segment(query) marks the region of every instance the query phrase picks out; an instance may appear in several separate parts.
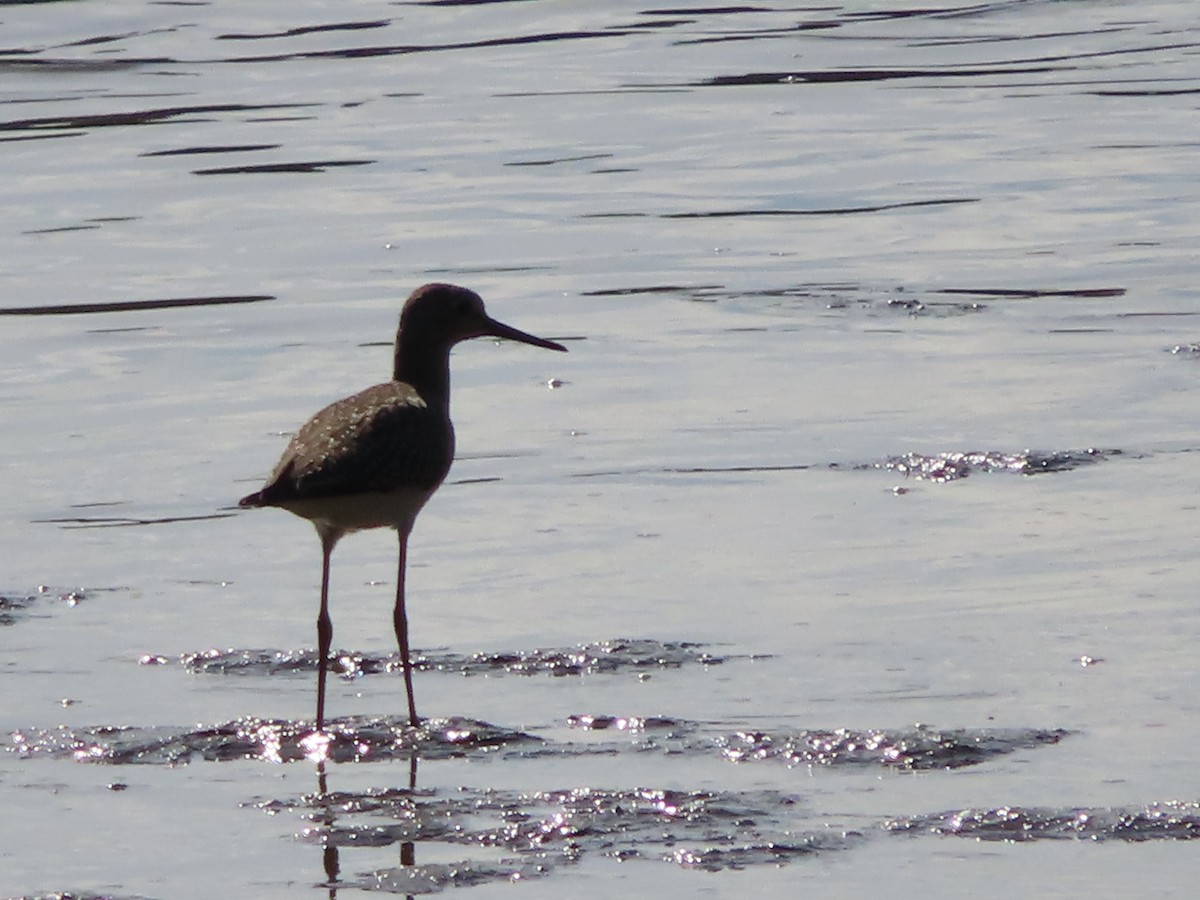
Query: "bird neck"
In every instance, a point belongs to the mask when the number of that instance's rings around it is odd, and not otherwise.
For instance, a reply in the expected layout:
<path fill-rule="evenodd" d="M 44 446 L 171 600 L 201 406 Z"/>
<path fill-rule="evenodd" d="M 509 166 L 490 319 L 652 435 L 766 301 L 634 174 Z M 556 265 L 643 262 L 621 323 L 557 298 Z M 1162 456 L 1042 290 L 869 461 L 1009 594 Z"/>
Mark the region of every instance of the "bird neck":
<path fill-rule="evenodd" d="M 413 341 L 400 329 L 396 340 L 393 379 L 411 385 L 429 405 L 448 407 L 450 387 L 449 346 L 443 346 L 425 341 Z"/>

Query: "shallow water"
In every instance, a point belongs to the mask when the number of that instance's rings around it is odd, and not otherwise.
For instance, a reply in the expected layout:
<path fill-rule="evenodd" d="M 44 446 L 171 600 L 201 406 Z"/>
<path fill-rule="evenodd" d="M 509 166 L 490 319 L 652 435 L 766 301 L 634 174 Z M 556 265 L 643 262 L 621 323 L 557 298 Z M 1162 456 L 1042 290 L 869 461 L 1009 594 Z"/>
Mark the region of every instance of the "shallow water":
<path fill-rule="evenodd" d="M 322 5 L 9 3 L 0 14 L 0 204 L 1 604 L 4 698 L 0 714 L 0 895 L 301 897 L 469 888 L 471 895 L 580 896 L 689 892 L 721 896 L 925 894 L 1111 896 L 1194 885 L 1196 698 L 1196 386 L 1197 107 L 1200 35 L 1190 3 L 1049 2 L 648 7 L 538 2 Z M 453 355 L 459 460 L 414 532 L 408 582 L 422 730 L 405 728 L 389 623 L 395 537 L 356 535 L 334 557 L 332 604 L 341 677 L 330 684 L 331 758 L 319 783 L 311 727 L 319 548 L 305 522 L 232 506 L 268 472 L 290 431 L 324 403 L 385 377 L 401 297 L 430 279 L 478 289 L 498 318 L 570 346 L 566 356 L 477 340 Z"/>

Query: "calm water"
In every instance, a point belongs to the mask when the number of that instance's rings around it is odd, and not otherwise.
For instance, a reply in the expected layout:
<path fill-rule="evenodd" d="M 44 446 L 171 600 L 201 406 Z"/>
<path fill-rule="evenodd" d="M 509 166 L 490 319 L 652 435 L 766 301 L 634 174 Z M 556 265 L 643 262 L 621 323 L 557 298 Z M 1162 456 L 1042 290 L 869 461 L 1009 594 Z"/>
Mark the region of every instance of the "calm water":
<path fill-rule="evenodd" d="M 0 6 L 0 197 L 1 621 L 0 894 L 165 898 L 348 896 L 367 889 L 413 894 L 456 887 L 474 897 L 759 896 L 1131 896 L 1152 883 L 1166 897 L 1195 888 L 1200 801 L 1197 791 L 1197 398 L 1200 36 L 1192 3 L 1026 2 L 649 7 L 547 1 L 516 3 L 31 3 Z M 282 513 L 231 509 L 269 470 L 292 430 L 322 404 L 387 376 L 398 305 L 415 285 L 449 279 L 480 291 L 498 318 L 570 345 L 566 356 L 477 340 L 453 355 L 460 459 L 413 534 L 408 585 L 424 730 L 404 731 L 402 679 L 390 668 L 394 536 L 370 533 L 343 542 L 333 561 L 333 615 L 346 675 L 331 686 L 334 744 L 324 783 L 301 743 L 311 729 L 319 552 L 311 527 Z"/>

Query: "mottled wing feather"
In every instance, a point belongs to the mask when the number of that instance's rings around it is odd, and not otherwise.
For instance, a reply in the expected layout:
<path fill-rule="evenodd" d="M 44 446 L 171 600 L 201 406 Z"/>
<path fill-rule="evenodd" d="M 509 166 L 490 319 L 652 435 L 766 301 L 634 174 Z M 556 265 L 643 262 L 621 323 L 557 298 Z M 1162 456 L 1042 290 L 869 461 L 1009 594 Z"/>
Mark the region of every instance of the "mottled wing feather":
<path fill-rule="evenodd" d="M 261 505 L 273 505 L 290 500 L 375 492 L 389 492 L 405 486 L 434 490 L 446 476 L 453 456 L 454 438 L 451 422 L 443 410 L 427 405 L 413 387 L 400 382 L 380 384 L 333 403 L 314 415 L 295 435 L 257 499 Z"/>

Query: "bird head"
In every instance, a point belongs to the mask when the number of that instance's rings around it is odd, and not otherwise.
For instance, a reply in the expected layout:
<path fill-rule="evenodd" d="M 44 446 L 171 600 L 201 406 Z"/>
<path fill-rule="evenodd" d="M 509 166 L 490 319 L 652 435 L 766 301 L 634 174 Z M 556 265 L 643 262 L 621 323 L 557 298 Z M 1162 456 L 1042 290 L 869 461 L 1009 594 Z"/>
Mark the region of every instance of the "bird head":
<path fill-rule="evenodd" d="M 477 293 L 459 286 L 433 282 L 416 289 L 405 303 L 401 313 L 399 329 L 401 335 L 421 335 L 422 339 L 448 348 L 463 340 L 487 336 L 512 340 L 547 349 L 567 351 L 561 344 L 534 336 L 493 319 L 487 314 L 483 301 Z"/>

